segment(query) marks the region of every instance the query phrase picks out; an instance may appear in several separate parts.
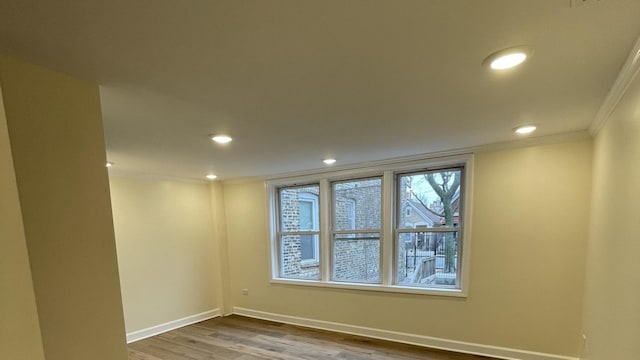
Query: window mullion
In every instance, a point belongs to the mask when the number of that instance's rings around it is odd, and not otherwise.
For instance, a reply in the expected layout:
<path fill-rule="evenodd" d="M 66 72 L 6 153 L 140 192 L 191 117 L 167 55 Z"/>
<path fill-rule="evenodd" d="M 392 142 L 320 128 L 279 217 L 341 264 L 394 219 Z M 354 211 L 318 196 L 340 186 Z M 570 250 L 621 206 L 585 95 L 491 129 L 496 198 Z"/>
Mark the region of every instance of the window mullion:
<path fill-rule="evenodd" d="M 382 222 L 381 237 L 382 241 L 381 246 L 381 280 L 383 285 L 391 285 L 393 282 L 393 267 L 394 248 L 393 244 L 394 240 L 393 235 L 393 209 L 394 187 L 394 177 L 392 171 L 385 171 L 383 176 L 382 187 Z"/>
<path fill-rule="evenodd" d="M 329 181 L 323 178 L 320 182 L 319 200 L 320 220 L 320 277 L 321 281 L 327 281 L 330 279 L 331 257 L 332 252 L 330 239 L 331 233 L 331 211 L 330 207 L 331 201 L 331 194 Z"/>
<path fill-rule="evenodd" d="M 371 229 L 351 230 L 336 230 L 334 229 L 331 231 L 332 235 L 341 234 L 356 234 L 377 233 L 381 233 L 382 229 L 380 228 L 375 228 Z"/>

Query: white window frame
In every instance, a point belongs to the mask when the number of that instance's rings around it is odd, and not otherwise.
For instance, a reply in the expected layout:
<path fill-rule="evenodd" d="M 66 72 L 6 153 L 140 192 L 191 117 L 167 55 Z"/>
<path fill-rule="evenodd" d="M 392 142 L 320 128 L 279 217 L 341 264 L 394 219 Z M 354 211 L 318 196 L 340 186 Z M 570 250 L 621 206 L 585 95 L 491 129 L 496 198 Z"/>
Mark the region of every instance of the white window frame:
<path fill-rule="evenodd" d="M 417 158 L 405 161 L 386 162 L 373 166 L 292 177 L 268 179 L 266 183 L 266 191 L 269 221 L 268 232 L 271 252 L 269 256 L 271 283 L 362 290 L 458 297 L 468 297 L 470 267 L 473 184 L 473 154 L 462 154 L 452 156 L 433 158 Z M 396 193 L 396 175 L 400 173 L 415 172 L 446 167 L 451 166 L 463 166 L 465 170 L 463 177 L 465 187 L 461 199 L 464 205 L 461 221 L 462 225 L 460 232 L 462 238 L 459 244 L 460 269 L 459 274 L 460 287 L 455 289 L 441 288 L 427 288 L 397 285 L 394 284 L 396 258 L 395 249 Z M 381 243 L 382 253 L 381 284 L 336 282 L 331 281 L 331 203 L 332 198 L 331 183 L 337 181 L 351 180 L 382 175 L 382 214 Z M 319 251 L 320 280 L 311 280 L 279 277 L 278 230 L 279 215 L 277 190 L 282 187 L 307 185 L 310 184 L 320 184 L 319 202 L 320 210 Z"/>
<path fill-rule="evenodd" d="M 380 284 L 380 282 L 368 282 L 364 281 L 360 282 L 350 282 L 342 280 L 334 280 L 333 264 L 334 246 L 334 242 L 335 236 L 340 234 L 350 236 L 348 235 L 375 233 L 380 233 L 380 248 L 381 246 L 380 262 L 379 267 L 382 272 L 382 213 L 381 216 L 381 228 L 377 229 L 361 229 L 357 230 L 355 222 L 356 201 L 353 199 L 347 199 L 348 202 L 353 205 L 353 220 L 351 224 L 351 229 L 343 230 L 338 230 L 333 226 L 330 227 L 330 232 L 329 236 L 331 240 L 331 251 L 329 255 L 332 260 L 330 263 L 330 271 L 331 273 L 330 282 L 353 284 Z M 375 176 L 373 177 L 359 177 L 342 180 L 332 181 L 330 183 L 331 198 L 332 200 L 331 205 L 335 204 L 336 199 L 335 197 L 334 184 L 341 183 L 363 181 L 375 179 L 380 179 L 382 189 L 384 182 L 383 176 Z M 333 208 L 330 208 L 331 216 L 331 224 L 336 220 L 334 216 Z M 382 206 L 382 200 L 381 202 L 381 208 Z"/>
<path fill-rule="evenodd" d="M 272 267 L 272 278 L 276 277 L 280 279 L 284 279 L 297 281 L 298 279 L 293 277 L 289 278 L 280 276 L 282 267 L 281 262 L 284 257 L 283 250 L 281 246 L 281 240 L 282 236 L 291 235 L 313 235 L 319 238 L 321 229 L 315 230 L 282 231 L 281 227 L 282 225 L 280 215 L 280 199 L 279 190 L 282 188 L 293 188 L 316 187 L 320 190 L 320 186 L 316 181 L 304 184 L 296 184 L 292 186 L 279 186 L 272 188 L 271 193 L 273 195 L 270 199 L 271 203 L 270 210 L 271 215 L 275 216 L 276 218 L 271 217 L 270 228 L 272 232 L 271 252 L 273 257 L 272 262 L 276 267 Z M 300 267 L 307 267 L 317 265 L 320 260 L 300 260 Z M 316 258 L 320 258 L 319 240 L 315 242 L 316 248 Z M 320 205 L 320 196 L 314 197 L 309 196 L 308 199 L 312 199 Z M 319 205 L 318 210 L 314 209 L 312 216 L 319 215 L 316 211 L 319 211 Z M 313 227 L 317 225 L 314 216 Z"/>
<path fill-rule="evenodd" d="M 399 240 L 401 234 L 406 233 L 410 234 L 422 232 L 431 233 L 456 233 L 459 239 L 463 237 L 465 219 L 459 219 L 459 226 L 445 226 L 420 228 L 415 225 L 411 227 L 404 227 L 399 224 L 401 217 L 396 215 L 395 221 L 394 232 L 394 251 L 395 245 Z M 440 168 L 436 167 L 414 171 L 396 173 L 396 186 L 400 177 L 418 175 L 430 172 L 436 172 L 445 171 L 449 169 L 457 169 L 461 172 L 460 189 L 466 191 L 466 187 L 465 166 L 460 166 L 450 165 Z M 456 267 L 456 279 L 462 279 L 463 261 L 462 256 L 457 256 Z M 460 196 L 459 212 L 465 213 L 466 207 L 464 196 Z M 395 192 L 398 199 L 402 195 L 402 190 L 398 187 Z M 394 283 L 398 282 L 397 276 L 399 271 L 395 266 Z M 398 213 L 403 210 L 399 208 L 400 203 L 396 202 L 397 209 Z M 460 254 L 464 251 L 461 245 L 459 246 Z M 441 288 L 447 288 L 446 285 Z M 406 208 L 411 209 L 408 205 Z M 423 229 L 425 231 L 418 231 Z"/>

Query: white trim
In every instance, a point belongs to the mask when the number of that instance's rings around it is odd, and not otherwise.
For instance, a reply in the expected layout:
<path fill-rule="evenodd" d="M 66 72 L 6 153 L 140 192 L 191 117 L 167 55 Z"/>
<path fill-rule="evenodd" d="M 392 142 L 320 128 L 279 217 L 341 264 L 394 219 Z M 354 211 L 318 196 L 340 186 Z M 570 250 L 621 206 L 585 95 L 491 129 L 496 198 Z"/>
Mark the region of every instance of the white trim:
<path fill-rule="evenodd" d="M 616 79 L 599 109 L 589 128 L 589 132 L 594 136 L 602 129 L 616 108 L 621 99 L 623 98 L 629 86 L 635 77 L 640 71 L 640 36 L 630 52 Z"/>
<path fill-rule="evenodd" d="M 233 314 L 260 319 L 295 325 L 373 338 L 432 348 L 470 354 L 492 357 L 509 360 L 577 360 L 579 358 L 508 348 L 426 336 L 392 331 L 312 319 L 272 313 L 237 307 L 233 307 Z"/>
<path fill-rule="evenodd" d="M 214 309 L 207 311 L 157 325 L 147 328 L 127 333 L 126 336 L 127 343 L 131 343 L 182 327 L 202 321 L 221 316 L 220 309 Z"/>
<path fill-rule="evenodd" d="M 395 222 L 393 218 L 396 196 L 394 196 L 395 185 L 395 177 L 393 171 L 388 170 L 383 173 L 383 184 L 391 184 L 387 186 L 383 186 L 382 191 L 381 213 L 382 217 L 381 248 L 381 274 L 382 286 L 392 286 L 394 279 L 394 260 L 396 256 L 396 250 L 394 244 L 393 228 Z"/>
<path fill-rule="evenodd" d="M 467 297 L 467 293 L 460 289 L 452 288 L 426 288 L 401 285 L 385 285 L 381 283 L 361 283 L 347 282 L 310 280 L 291 278 L 272 278 L 269 283 L 284 285 L 307 286 L 342 289 L 349 290 L 355 290 L 372 291 L 411 294 L 434 296 L 461 297 Z"/>
<path fill-rule="evenodd" d="M 463 218 L 461 218 L 462 232 L 462 247 L 459 253 L 461 252 L 462 258 L 460 259 L 462 268 L 461 273 L 459 270 L 461 289 L 462 293 L 468 295 L 469 291 L 471 261 L 471 247 L 472 243 L 471 239 L 472 231 L 472 210 L 474 182 L 474 171 L 475 155 L 471 155 L 465 165 L 464 174 L 464 193 L 459 200 L 462 206 L 460 208 L 463 213 Z"/>

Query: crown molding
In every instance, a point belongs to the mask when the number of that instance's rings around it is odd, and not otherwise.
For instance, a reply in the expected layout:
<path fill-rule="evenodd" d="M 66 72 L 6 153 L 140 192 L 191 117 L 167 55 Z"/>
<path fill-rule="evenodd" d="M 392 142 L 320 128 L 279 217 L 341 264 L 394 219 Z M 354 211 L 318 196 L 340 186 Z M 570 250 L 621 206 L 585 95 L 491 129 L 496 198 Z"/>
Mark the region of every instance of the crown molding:
<path fill-rule="evenodd" d="M 623 98 L 629 86 L 635 77 L 640 71 L 640 36 L 636 41 L 616 79 L 599 109 L 589 128 L 590 135 L 594 136 L 602 129 L 616 108 L 621 99 Z"/>

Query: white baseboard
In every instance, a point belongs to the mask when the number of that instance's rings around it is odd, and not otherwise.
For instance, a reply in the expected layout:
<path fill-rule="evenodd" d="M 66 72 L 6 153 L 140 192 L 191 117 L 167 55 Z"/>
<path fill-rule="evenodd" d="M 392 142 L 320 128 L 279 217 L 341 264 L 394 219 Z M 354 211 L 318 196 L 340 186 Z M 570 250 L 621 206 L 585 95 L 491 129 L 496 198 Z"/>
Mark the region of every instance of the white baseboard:
<path fill-rule="evenodd" d="M 324 321 L 272 313 L 242 308 L 234 307 L 233 314 L 295 325 L 331 331 L 356 335 L 438 349 L 491 357 L 509 360 L 579 360 L 579 358 L 500 347 L 465 342 L 405 333 Z"/>
<path fill-rule="evenodd" d="M 195 323 L 209 319 L 221 316 L 221 313 L 219 309 L 212 309 L 204 312 L 168 322 L 143 329 L 127 333 L 126 335 L 127 343 L 131 343 L 137 341 L 153 336 L 178 328 Z"/>

